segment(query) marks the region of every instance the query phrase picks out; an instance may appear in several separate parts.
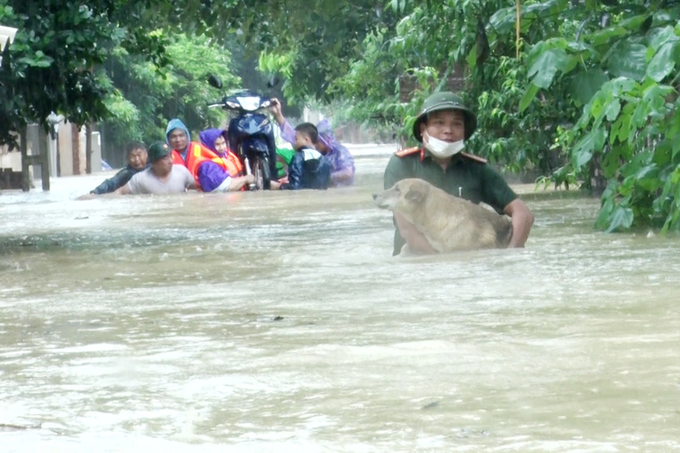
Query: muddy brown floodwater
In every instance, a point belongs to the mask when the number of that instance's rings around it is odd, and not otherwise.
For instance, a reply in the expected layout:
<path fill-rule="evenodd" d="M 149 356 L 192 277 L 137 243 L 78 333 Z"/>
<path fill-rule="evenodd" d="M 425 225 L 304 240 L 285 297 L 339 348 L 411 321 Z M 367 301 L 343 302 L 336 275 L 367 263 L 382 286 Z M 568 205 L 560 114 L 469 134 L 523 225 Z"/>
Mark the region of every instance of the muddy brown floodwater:
<path fill-rule="evenodd" d="M 105 177 L 101 175 L 54 179 L 52 192 L 0 192 L 0 424 L 29 429 L 1 429 L 2 452 L 260 452 L 571 451 L 680 451 L 680 241 L 643 235 L 605 235 L 592 229 L 599 202 L 589 199 L 527 198 L 537 218 L 527 249 L 473 252 L 444 256 L 403 259 L 391 257 L 393 226 L 389 213 L 375 207 L 370 195 L 382 186 L 381 175 L 392 147 L 357 148 L 357 187 L 319 192 L 277 192 L 125 197 L 75 201 Z"/>

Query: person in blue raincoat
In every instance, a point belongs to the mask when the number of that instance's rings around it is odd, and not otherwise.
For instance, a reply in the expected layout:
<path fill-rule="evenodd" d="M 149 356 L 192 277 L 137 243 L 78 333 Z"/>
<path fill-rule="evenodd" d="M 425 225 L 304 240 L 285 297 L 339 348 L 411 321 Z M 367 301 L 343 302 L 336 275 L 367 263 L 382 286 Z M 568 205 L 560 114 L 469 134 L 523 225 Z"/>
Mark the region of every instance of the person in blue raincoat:
<path fill-rule="evenodd" d="M 355 168 L 354 159 L 348 149 L 337 141 L 334 135 L 330 124 L 328 120 L 324 119 L 316 126 L 318 138 L 314 146 L 316 150 L 322 153 L 330 164 L 332 168 L 331 177 L 331 186 L 335 187 L 342 186 L 349 186 L 354 184 Z M 271 105 L 270 110 L 274 115 L 281 129 L 281 137 L 285 140 L 291 143 L 295 143 L 296 137 L 296 131 L 292 126 L 285 118 L 282 113 L 280 101 L 274 97 Z"/>

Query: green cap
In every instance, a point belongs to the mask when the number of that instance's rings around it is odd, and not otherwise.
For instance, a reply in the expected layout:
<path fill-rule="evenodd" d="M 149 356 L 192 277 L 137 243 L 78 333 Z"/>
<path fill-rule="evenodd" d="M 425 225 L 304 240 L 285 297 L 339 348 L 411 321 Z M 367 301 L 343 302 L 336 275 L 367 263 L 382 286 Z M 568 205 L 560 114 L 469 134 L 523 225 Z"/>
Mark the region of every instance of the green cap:
<path fill-rule="evenodd" d="M 167 156 L 171 151 L 167 145 L 161 141 L 157 141 L 150 146 L 148 150 L 148 159 L 150 162 L 154 162 Z"/>
<path fill-rule="evenodd" d="M 450 92 L 438 92 L 431 95 L 424 101 L 422 110 L 414 122 L 413 130 L 413 134 L 418 142 L 422 142 L 422 138 L 420 130 L 420 125 L 424 123 L 427 119 L 427 115 L 435 111 L 450 110 L 458 110 L 463 112 L 465 120 L 465 140 L 469 139 L 476 130 L 477 122 L 476 115 L 468 108 L 464 105 L 461 97 Z"/>

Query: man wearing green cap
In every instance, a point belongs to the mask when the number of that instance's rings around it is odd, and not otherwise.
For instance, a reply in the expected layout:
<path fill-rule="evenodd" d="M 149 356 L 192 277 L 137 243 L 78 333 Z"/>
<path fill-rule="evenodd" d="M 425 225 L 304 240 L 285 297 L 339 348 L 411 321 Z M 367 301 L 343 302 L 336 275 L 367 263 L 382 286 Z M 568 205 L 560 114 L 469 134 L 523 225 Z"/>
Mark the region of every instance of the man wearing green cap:
<path fill-rule="evenodd" d="M 414 123 L 413 136 L 424 146 L 406 149 L 398 152 L 390 159 L 384 174 L 384 188 L 388 189 L 398 181 L 407 178 L 417 178 L 425 180 L 452 195 L 464 198 L 476 203 L 483 202 L 511 217 L 513 232 L 509 247 L 523 247 L 528 237 L 534 218 L 528 207 L 511 189 L 499 173 L 490 167 L 483 158 L 462 152 L 466 142 L 475 131 L 477 124 L 476 115 L 464 105 L 460 97 L 450 92 L 438 92 L 425 99 L 422 110 Z M 410 250 L 422 253 L 436 253 L 425 237 L 399 213 L 394 213 L 395 223 L 394 254 L 399 254 L 404 244 L 408 243 Z"/>
<path fill-rule="evenodd" d="M 143 171 L 134 175 L 127 184 L 113 192 L 120 195 L 131 194 L 161 194 L 180 193 L 184 192 L 188 189 L 195 189 L 196 185 L 195 180 L 191 173 L 184 165 L 174 165 L 172 151 L 164 142 L 156 142 L 149 147 L 148 154 L 148 159 L 151 164 L 150 167 Z"/>

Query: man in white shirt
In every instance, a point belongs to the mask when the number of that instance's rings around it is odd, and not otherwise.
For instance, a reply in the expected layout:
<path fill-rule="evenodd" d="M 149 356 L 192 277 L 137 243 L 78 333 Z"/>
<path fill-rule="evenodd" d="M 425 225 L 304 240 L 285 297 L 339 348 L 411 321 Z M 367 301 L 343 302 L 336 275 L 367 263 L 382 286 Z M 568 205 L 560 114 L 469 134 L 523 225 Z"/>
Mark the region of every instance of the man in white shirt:
<path fill-rule="evenodd" d="M 184 192 L 188 189 L 196 189 L 196 183 L 192 175 L 186 167 L 182 165 L 173 165 L 172 151 L 164 142 L 156 142 L 149 147 L 148 154 L 148 159 L 151 163 L 151 166 L 145 170 L 134 175 L 128 183 L 115 191 L 114 193 L 119 195 L 132 194 L 163 194 L 180 193 Z"/>

